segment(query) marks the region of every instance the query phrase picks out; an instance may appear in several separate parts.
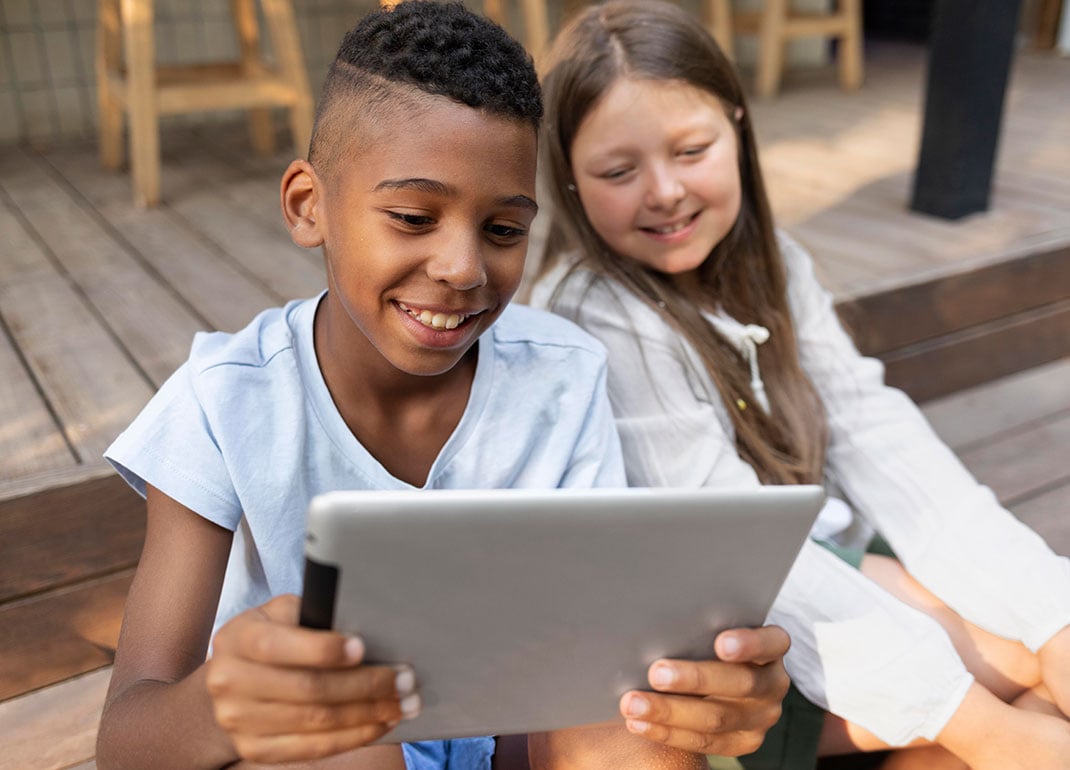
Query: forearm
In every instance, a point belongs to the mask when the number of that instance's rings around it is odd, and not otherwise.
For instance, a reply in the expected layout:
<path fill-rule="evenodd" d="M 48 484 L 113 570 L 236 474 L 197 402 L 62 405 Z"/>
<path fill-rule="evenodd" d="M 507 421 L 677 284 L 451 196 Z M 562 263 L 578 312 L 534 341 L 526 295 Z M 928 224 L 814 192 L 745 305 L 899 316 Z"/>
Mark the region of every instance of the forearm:
<path fill-rule="evenodd" d="M 596 725 L 529 735 L 528 743 L 531 770 L 626 770 L 631 767 L 640 770 L 704 770 L 708 766 L 704 755 L 672 748 L 629 733 L 622 725 Z"/>
<path fill-rule="evenodd" d="M 230 740 L 216 722 L 204 678 L 204 667 L 202 666 L 176 683 L 143 680 L 130 685 L 109 699 L 103 714 L 97 740 L 97 762 L 100 770 L 115 770 L 152 768 L 222 768 L 237 760 L 238 756 Z"/>

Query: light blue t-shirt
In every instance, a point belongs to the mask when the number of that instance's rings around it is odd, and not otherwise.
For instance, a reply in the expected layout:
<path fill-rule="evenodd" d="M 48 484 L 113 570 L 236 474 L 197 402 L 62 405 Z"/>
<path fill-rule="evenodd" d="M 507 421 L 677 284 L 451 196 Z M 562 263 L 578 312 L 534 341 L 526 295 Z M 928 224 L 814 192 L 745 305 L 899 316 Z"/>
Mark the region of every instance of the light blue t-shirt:
<path fill-rule="evenodd" d="M 281 594 L 302 592 L 305 510 L 313 495 L 337 489 L 412 489 L 411 485 L 392 476 L 355 438 L 336 408 L 321 373 L 313 344 L 313 319 L 321 296 L 263 312 L 236 334 L 206 333 L 196 335 L 190 355 L 104 455 L 142 496 L 147 482 L 203 517 L 235 533 L 213 632 L 235 615 Z M 606 362 L 602 345 L 562 318 L 523 306 L 510 306 L 478 342 L 478 360 L 466 411 L 433 464 L 424 488 L 537 488 L 626 486 L 619 443 L 605 390 Z M 493 739 L 482 738 L 406 746 L 409 767 L 489 768 Z"/>

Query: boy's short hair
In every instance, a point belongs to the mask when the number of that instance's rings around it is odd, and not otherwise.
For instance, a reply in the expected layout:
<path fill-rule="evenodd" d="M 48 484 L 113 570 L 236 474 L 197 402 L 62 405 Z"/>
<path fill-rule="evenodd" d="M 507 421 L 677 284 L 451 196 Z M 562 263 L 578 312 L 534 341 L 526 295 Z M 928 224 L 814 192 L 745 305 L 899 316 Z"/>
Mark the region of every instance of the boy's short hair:
<path fill-rule="evenodd" d="M 508 33 L 488 19 L 471 12 L 460 3 L 411 0 L 369 14 L 347 33 L 327 74 L 317 111 L 308 159 L 323 174 L 352 143 L 353 121 L 339 114 L 350 111 L 334 109 L 343 101 L 358 111 L 369 110 L 377 114 L 417 103 L 420 93 L 444 97 L 494 115 L 530 123 L 536 131 L 543 113 L 538 79 L 531 56 Z"/>

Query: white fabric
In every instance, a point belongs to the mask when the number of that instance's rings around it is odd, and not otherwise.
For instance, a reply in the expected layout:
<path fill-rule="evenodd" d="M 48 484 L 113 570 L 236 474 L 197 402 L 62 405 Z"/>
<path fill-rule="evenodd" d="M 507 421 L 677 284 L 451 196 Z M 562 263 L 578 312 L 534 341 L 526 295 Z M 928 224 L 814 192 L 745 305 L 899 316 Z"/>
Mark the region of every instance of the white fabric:
<path fill-rule="evenodd" d="M 322 377 L 313 347 L 313 321 L 318 297 L 261 313 L 246 329 L 235 334 L 198 334 L 188 361 L 164 385 L 139 416 L 106 452 L 106 457 L 132 486 L 144 496 L 146 481 L 210 521 L 236 532 L 214 627 L 242 611 L 283 593 L 301 593 L 306 505 L 315 494 L 335 489 L 403 489 L 412 487 L 392 476 L 356 439 L 339 414 Z M 464 415 L 432 466 L 424 488 L 533 488 L 625 486 L 622 458 L 605 389 L 605 354 L 601 345 L 563 319 L 519 305 L 508 309 L 479 340 L 477 369 Z"/>
<path fill-rule="evenodd" d="M 882 364 L 859 355 L 834 313 L 831 296 L 817 283 L 808 254 L 783 235 L 780 243 L 789 275 L 789 299 L 803 368 L 823 399 L 830 425 L 826 470 L 829 485 L 843 494 L 854 510 L 886 538 L 911 574 L 963 617 L 996 634 L 1021 641 L 1034 651 L 1070 622 L 1070 561 L 1054 554 L 1040 538 L 1001 507 L 990 490 L 978 484 L 928 426 L 919 411 L 903 393 L 884 385 Z M 907 607 L 813 542 L 804 547 L 768 620 L 787 628 L 794 642 L 785 663 L 796 684 L 814 703 L 866 728 L 891 745 L 902 745 L 918 737 L 933 739 L 954 712 L 972 681 L 942 628 L 929 618 Z M 546 306 L 553 299 L 555 311 L 577 321 L 606 345 L 610 358 L 609 390 L 623 445 L 629 483 L 638 486 L 753 486 L 760 483 L 753 469 L 737 455 L 730 419 L 697 354 L 653 309 L 618 285 L 581 269 L 554 294 L 568 267 L 564 263 L 533 287 L 532 304 Z M 839 507 L 840 521 L 823 516 L 817 534 L 847 536 Z"/>

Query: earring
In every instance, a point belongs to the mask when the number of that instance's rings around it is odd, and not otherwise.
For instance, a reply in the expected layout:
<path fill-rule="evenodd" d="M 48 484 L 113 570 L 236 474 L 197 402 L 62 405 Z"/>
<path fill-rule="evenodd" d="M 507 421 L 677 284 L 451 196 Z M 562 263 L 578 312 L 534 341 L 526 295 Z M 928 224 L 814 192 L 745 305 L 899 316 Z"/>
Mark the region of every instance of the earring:
<path fill-rule="evenodd" d="M 576 185 L 572 183 L 568 183 L 566 186 L 569 191 L 571 192 L 575 192 L 578 190 L 577 189 Z"/>
<path fill-rule="evenodd" d="M 744 109 L 740 106 L 736 106 L 734 113 L 734 117 L 737 122 L 741 120 L 744 114 Z"/>

